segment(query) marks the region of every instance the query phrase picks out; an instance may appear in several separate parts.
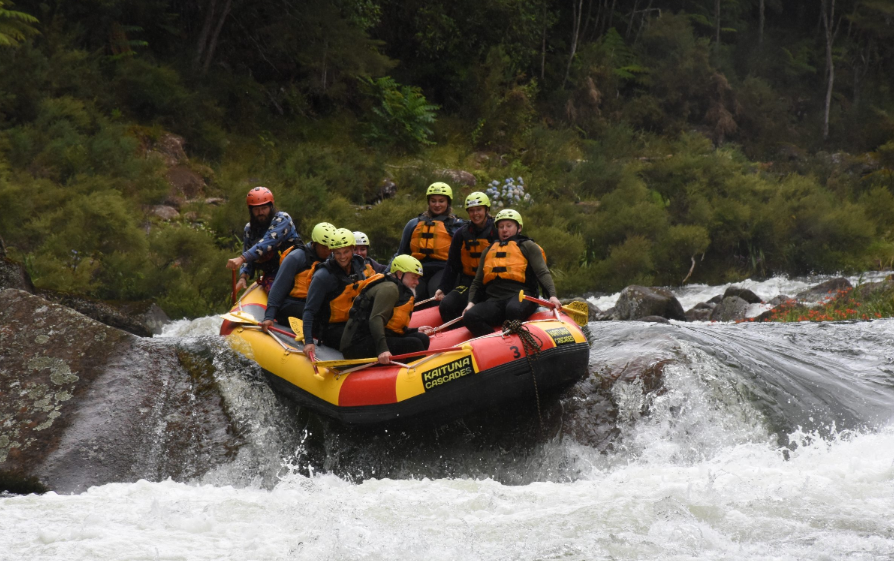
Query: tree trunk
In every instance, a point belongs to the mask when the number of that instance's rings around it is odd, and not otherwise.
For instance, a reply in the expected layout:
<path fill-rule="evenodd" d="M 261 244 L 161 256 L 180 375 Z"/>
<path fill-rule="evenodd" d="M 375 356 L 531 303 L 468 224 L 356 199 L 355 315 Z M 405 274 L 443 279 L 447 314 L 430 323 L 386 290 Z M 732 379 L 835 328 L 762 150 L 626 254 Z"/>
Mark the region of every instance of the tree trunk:
<path fill-rule="evenodd" d="M 543 8 L 542 23 L 543 27 L 542 32 L 541 61 L 541 69 L 540 73 L 541 83 L 542 83 L 545 77 L 545 61 L 546 49 L 547 27 L 547 5 L 544 1 Z"/>
<path fill-rule="evenodd" d="M 721 8 L 721 0 L 715 0 L 715 43 L 715 52 L 719 55 L 720 51 L 721 29 L 721 20 L 720 16 Z"/>
<path fill-rule="evenodd" d="M 571 68 L 576 52 L 582 17 L 582 8 L 583 0 L 578 0 L 576 10 L 574 0 L 572 0 L 572 7 L 574 11 L 574 26 L 570 54 L 562 87 L 564 89 L 569 77 Z"/>
<path fill-rule="evenodd" d="M 633 20 L 637 11 L 639 4 L 639 0 L 635 0 L 632 12 L 631 11 L 627 30 L 625 34 L 625 38 L 629 38 L 633 25 Z"/>
<path fill-rule="evenodd" d="M 208 0 L 207 7 L 207 11 L 203 25 L 198 38 L 193 64 L 194 68 L 198 68 L 201 62 L 203 53 L 204 53 L 208 39 L 209 34 L 213 23 L 216 5 L 216 0 Z"/>
<path fill-rule="evenodd" d="M 652 11 L 652 5 L 655 0 L 650 0 L 648 5 L 642 12 L 640 24 L 634 39 L 633 43 L 634 47 L 638 42 L 643 30 L 645 23 L 646 19 Z"/>
<path fill-rule="evenodd" d="M 611 8 L 610 9 L 608 15 L 608 21 L 607 25 L 605 29 L 607 31 L 612 28 L 613 19 L 613 15 L 614 13 L 617 0 L 612 0 Z"/>
<path fill-rule="evenodd" d="M 762 46 L 764 30 L 765 22 L 765 0 L 760 0 L 759 5 L 759 22 L 758 45 L 759 49 Z"/>
<path fill-rule="evenodd" d="M 834 64 L 832 56 L 832 50 L 834 38 L 833 29 L 834 20 L 835 0 L 822 0 L 822 20 L 826 42 L 827 85 L 826 92 L 824 110 L 823 135 L 823 140 L 827 140 L 829 136 L 829 122 L 831 102 L 834 82 Z"/>
<path fill-rule="evenodd" d="M 222 13 L 218 21 L 205 54 L 205 60 L 202 67 L 202 75 L 206 74 L 209 68 L 215 52 L 220 33 L 231 8 L 232 0 L 227 0 Z"/>

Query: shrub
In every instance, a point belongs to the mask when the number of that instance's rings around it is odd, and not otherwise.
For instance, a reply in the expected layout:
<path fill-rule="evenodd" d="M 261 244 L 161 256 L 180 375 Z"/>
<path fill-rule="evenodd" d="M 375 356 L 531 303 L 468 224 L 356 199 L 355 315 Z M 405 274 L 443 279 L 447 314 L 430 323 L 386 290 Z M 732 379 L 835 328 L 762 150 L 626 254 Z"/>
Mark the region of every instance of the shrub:
<path fill-rule="evenodd" d="M 418 151 L 422 146 L 434 144 L 429 138 L 433 133 L 431 128 L 435 121 L 435 113 L 439 106 L 428 103 L 420 88 L 398 84 L 390 76 L 373 80 L 368 78 L 365 83 L 367 94 L 375 101 L 364 137 L 373 142 L 387 146 L 392 146 L 411 151 Z"/>

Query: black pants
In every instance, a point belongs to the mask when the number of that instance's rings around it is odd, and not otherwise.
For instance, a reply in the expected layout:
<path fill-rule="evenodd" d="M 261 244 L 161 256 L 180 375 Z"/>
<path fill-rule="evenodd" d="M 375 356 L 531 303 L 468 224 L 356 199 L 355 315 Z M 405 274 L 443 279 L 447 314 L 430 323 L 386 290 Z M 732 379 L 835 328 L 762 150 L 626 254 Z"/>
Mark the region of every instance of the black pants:
<path fill-rule="evenodd" d="M 429 349 L 430 341 L 428 336 L 420 332 L 412 332 L 405 335 L 398 335 L 389 331 L 386 337 L 386 341 L 388 348 L 392 355 L 398 355 L 425 350 Z M 378 356 L 373 338 L 369 336 L 352 343 L 350 347 L 346 348 L 343 352 L 346 359 L 367 358 L 373 358 Z"/>
<path fill-rule="evenodd" d="M 346 326 L 346 322 L 342 322 L 342 323 L 328 324 L 324 327 L 322 336 L 320 339 L 322 345 L 333 348 L 337 350 L 340 346 L 342 336 Z"/>
<path fill-rule="evenodd" d="M 277 311 L 275 318 L 276 322 L 282 325 L 288 326 L 289 324 L 288 318 L 293 317 L 300 320 L 302 318 L 306 301 L 302 299 L 287 297 Z"/>
<path fill-rule="evenodd" d="M 489 299 L 474 306 L 465 313 L 463 323 L 473 335 L 477 337 L 493 333 L 493 327 L 500 326 L 506 320 L 525 320 L 536 311 L 538 304 L 526 300 L 519 302 L 516 296 L 502 299 Z"/>
<path fill-rule="evenodd" d="M 439 311 L 442 321 L 446 323 L 460 316 L 468 303 L 468 286 L 457 286 L 455 289 L 446 295 L 439 305 Z"/>
<path fill-rule="evenodd" d="M 419 283 L 416 289 L 416 294 L 415 298 L 417 302 L 433 297 L 441 282 L 444 272 L 444 266 L 425 266 L 428 264 L 423 264 L 423 276 L 419 278 Z M 416 309 L 423 309 L 430 306 L 425 306 Z"/>

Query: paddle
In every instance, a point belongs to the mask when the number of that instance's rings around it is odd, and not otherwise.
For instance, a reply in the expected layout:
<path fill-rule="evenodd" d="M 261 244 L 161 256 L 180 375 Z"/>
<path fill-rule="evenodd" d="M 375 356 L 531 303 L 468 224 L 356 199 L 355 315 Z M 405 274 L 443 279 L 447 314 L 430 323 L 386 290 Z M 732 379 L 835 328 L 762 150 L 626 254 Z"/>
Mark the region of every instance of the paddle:
<path fill-rule="evenodd" d="M 430 302 L 436 299 L 435 297 L 432 297 L 421 301 L 419 301 L 414 304 L 414 308 L 419 306 Z"/>
<path fill-rule="evenodd" d="M 253 317 L 238 311 L 236 311 L 218 316 L 228 321 L 235 323 L 246 323 L 259 326 L 260 322 Z M 267 328 L 271 331 L 291 337 L 295 336 L 291 332 L 271 326 Z"/>
<path fill-rule="evenodd" d="M 340 360 L 322 361 L 315 363 L 319 366 L 330 368 L 336 368 L 340 366 L 350 366 L 377 362 L 378 358 L 363 358 L 359 359 L 350 359 Z M 395 355 L 391 357 L 392 362 L 412 357 L 422 356 L 430 354 L 464 350 L 460 345 L 442 349 L 432 349 L 399 355 Z"/>
<path fill-rule="evenodd" d="M 236 284 L 237 272 L 234 268 L 232 271 L 232 303 L 235 304 L 237 299 L 237 293 Z"/>
<path fill-rule="evenodd" d="M 559 306 L 561 310 L 571 317 L 576 324 L 582 327 L 588 325 L 589 313 L 589 308 L 585 302 L 574 301 L 567 305 Z M 548 308 L 555 309 L 556 307 L 553 303 L 548 300 L 525 295 L 523 291 L 519 291 L 519 302 L 526 300 L 537 303 Z"/>
<path fill-rule="evenodd" d="M 289 317 L 289 323 L 292 330 L 295 334 L 295 341 L 303 341 L 304 337 L 303 326 L 303 321 L 297 318 L 293 317 Z"/>

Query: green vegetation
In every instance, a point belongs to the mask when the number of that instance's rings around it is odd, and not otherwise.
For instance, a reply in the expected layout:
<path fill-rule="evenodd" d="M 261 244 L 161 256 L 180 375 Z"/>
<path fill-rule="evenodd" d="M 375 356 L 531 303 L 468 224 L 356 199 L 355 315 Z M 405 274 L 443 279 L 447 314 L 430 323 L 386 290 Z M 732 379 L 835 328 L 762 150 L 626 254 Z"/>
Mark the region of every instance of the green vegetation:
<path fill-rule="evenodd" d="M 115 300 L 155 299 L 172 317 L 205 315 L 226 307 L 231 281 L 223 262 L 238 252 L 240 231 L 247 218 L 243 195 L 255 184 L 269 186 L 304 235 L 320 219 L 368 233 L 374 257 L 384 260 L 395 250 L 403 224 L 424 209 L 424 188 L 434 180 L 447 180 L 460 198 L 495 181 L 521 177 L 533 203 L 520 205 L 528 233 L 544 246 L 562 294 L 617 290 L 630 283 L 677 285 L 684 281 L 718 283 L 777 273 L 856 271 L 894 266 L 894 55 L 894 0 L 842 0 L 831 2 L 744 0 L 563 3 L 552 0 L 483 0 L 434 3 L 417 0 L 347 0 L 249 4 L 230 0 L 60 2 L 0 1 L 0 232 L 11 257 L 25 263 L 37 286 Z M 398 196 L 369 207 L 386 179 L 398 185 Z M 475 187 L 453 181 L 456 169 L 475 176 Z M 161 218 L 158 206 L 176 207 L 179 216 Z M 173 134 L 185 139 L 186 160 Z"/>

